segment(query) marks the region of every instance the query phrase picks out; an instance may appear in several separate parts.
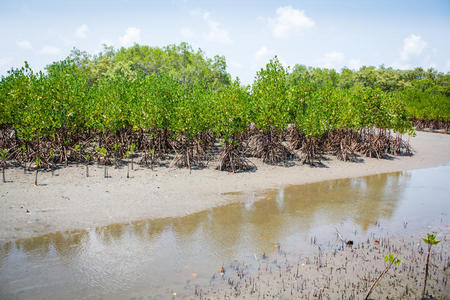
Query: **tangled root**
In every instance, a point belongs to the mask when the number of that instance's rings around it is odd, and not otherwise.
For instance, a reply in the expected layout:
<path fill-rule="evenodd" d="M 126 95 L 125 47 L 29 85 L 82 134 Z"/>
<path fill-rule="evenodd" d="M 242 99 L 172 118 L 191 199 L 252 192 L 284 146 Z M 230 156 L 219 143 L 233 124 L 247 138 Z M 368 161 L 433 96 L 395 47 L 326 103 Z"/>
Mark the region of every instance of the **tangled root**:
<path fill-rule="evenodd" d="M 328 133 L 326 142 L 328 150 L 334 154 L 339 160 L 348 161 L 357 161 L 357 156 L 356 152 L 358 145 L 360 139 L 358 133 L 351 129 L 339 129 Z"/>
<path fill-rule="evenodd" d="M 264 163 L 275 164 L 285 161 L 291 154 L 288 148 L 282 144 L 283 138 L 281 134 L 275 134 L 272 130 L 268 131 L 259 132 L 249 138 L 248 145 L 251 151 L 252 156 L 262 159 Z"/>
<path fill-rule="evenodd" d="M 311 137 L 306 137 L 308 138 L 303 139 L 301 148 L 300 149 L 302 153 L 303 157 L 301 159 L 301 163 L 303 164 L 307 163 L 314 167 L 315 163 L 320 164 L 322 157 L 322 155 L 320 149 L 320 145 L 319 141 Z"/>
<path fill-rule="evenodd" d="M 302 146 L 303 141 L 305 138 L 305 137 L 296 126 L 290 126 L 287 131 L 287 138 L 290 149 L 293 151 L 300 149 Z"/>
<path fill-rule="evenodd" d="M 241 171 L 247 171 L 253 169 L 255 166 L 245 157 L 240 148 L 242 147 L 231 144 L 225 144 L 222 150 L 219 155 L 219 166 L 215 169 L 222 171 L 227 171 L 235 173 Z"/>
<path fill-rule="evenodd" d="M 194 166 L 202 166 L 202 158 L 206 155 L 207 147 L 207 143 L 204 143 L 202 139 L 200 138 L 189 139 L 184 136 L 180 136 L 178 139 L 173 142 L 172 146 L 176 152 L 176 156 L 172 162 L 171 161 L 170 167 L 176 166 L 179 167 L 185 167 L 190 169 Z"/>

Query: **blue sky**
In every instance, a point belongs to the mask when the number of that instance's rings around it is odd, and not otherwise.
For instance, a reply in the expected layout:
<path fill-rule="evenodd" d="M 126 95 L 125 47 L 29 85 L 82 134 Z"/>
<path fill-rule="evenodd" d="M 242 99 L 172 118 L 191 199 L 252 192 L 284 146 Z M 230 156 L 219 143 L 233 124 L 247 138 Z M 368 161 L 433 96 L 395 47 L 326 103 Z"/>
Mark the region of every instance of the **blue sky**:
<path fill-rule="evenodd" d="M 340 69 L 344 66 L 356 69 L 363 65 L 390 66 L 395 68 L 432 67 L 443 72 L 450 72 L 450 1 L 412 1 L 379 0 L 375 1 L 312 1 L 237 1 L 177 0 L 155 1 L 122 0 L 96 1 L 33 1 L 0 1 L 0 33 L 2 37 L 0 51 L 0 75 L 4 75 L 12 67 L 20 67 L 26 59 L 35 70 L 43 69 L 48 63 L 65 58 L 73 47 L 93 53 L 100 51 L 103 43 L 119 47 L 132 45 L 136 43 L 154 46 L 161 46 L 186 41 L 196 48 L 200 48 L 209 56 L 220 54 L 226 57 L 229 71 L 234 77 L 238 76 L 243 83 L 251 83 L 256 72 L 276 54 L 287 67 L 299 64 Z"/>

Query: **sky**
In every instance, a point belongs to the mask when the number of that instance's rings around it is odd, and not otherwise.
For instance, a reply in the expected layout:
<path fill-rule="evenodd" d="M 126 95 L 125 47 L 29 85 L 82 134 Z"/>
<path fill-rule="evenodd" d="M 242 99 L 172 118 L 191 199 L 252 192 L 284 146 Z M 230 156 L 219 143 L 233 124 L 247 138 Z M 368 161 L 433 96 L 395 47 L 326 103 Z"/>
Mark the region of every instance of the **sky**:
<path fill-rule="evenodd" d="M 74 47 L 95 54 L 102 50 L 104 43 L 119 48 L 137 44 L 159 47 L 187 42 L 195 49 L 201 48 L 207 56 L 222 55 L 226 58 L 228 70 L 233 78 L 239 77 L 243 84 L 251 83 L 257 71 L 276 55 L 285 66 L 303 65 L 339 69 L 346 67 L 357 70 L 362 66 L 381 66 L 405 69 L 417 67 L 432 68 L 442 72 L 450 72 L 450 1 L 381 0 L 367 1 L 361 0 L 331 1 L 319 0 L 303 1 L 285 0 L 273 1 L 265 0 L 251 1 L 175 0 L 155 1 L 133 0 L 110 0 L 106 1 L 84 0 L 63 1 L 1 0 L 0 5 L 0 75 L 5 76 L 9 69 L 21 67 L 26 60 L 34 70 L 43 70 L 47 64 L 66 58 Z"/>

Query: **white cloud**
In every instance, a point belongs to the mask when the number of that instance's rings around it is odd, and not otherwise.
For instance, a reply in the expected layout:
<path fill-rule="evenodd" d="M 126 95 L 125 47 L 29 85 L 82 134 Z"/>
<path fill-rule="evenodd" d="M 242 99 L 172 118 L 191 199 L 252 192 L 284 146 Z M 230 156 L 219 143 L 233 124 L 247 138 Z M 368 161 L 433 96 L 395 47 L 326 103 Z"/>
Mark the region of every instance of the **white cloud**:
<path fill-rule="evenodd" d="M 362 65 L 360 60 L 358 59 L 350 59 L 348 62 L 348 67 L 353 70 L 359 70 L 359 69 Z"/>
<path fill-rule="evenodd" d="M 140 29 L 138 28 L 132 27 L 127 28 L 127 29 L 125 34 L 119 38 L 119 42 L 121 46 L 127 47 L 131 46 L 135 43 L 139 43 L 141 40 L 140 33 Z"/>
<path fill-rule="evenodd" d="M 26 49 L 32 49 L 32 46 L 30 42 L 26 40 L 20 40 L 22 41 L 17 41 L 16 43 L 19 48 Z"/>
<path fill-rule="evenodd" d="M 76 33 L 75 34 L 76 38 L 81 39 L 87 38 L 86 37 L 89 30 L 88 26 L 85 24 L 84 24 L 82 25 L 76 29 Z"/>
<path fill-rule="evenodd" d="M 333 51 L 325 54 L 319 61 L 320 65 L 325 68 L 333 68 L 337 69 L 337 68 L 341 67 L 345 57 L 343 53 L 337 51 Z"/>
<path fill-rule="evenodd" d="M 277 38 L 287 38 L 295 34 L 299 34 L 306 29 L 313 27 L 315 24 L 313 20 L 306 16 L 303 10 L 297 10 L 290 6 L 286 6 L 277 8 L 275 18 L 269 18 L 268 21 L 272 31 L 272 34 Z"/>
<path fill-rule="evenodd" d="M 180 33 L 183 38 L 192 38 L 194 35 L 193 31 L 190 28 L 184 27 L 180 29 Z"/>
<path fill-rule="evenodd" d="M 267 48 L 266 46 L 262 46 L 261 48 L 256 51 L 255 55 L 255 59 L 258 61 L 272 54 L 272 51 Z"/>
<path fill-rule="evenodd" d="M 427 44 L 421 37 L 417 35 L 411 34 L 410 36 L 405 38 L 403 41 L 403 48 L 401 52 L 401 60 L 405 61 L 410 59 L 411 57 L 420 55 L 423 51 L 427 45 Z"/>
<path fill-rule="evenodd" d="M 207 24 L 209 31 L 205 36 L 207 40 L 224 44 L 227 44 L 232 42 L 228 31 L 227 30 L 222 28 L 220 23 L 215 20 L 211 18 L 211 14 L 209 12 L 205 12 L 204 14 L 203 12 L 203 18 Z"/>
<path fill-rule="evenodd" d="M 47 45 L 43 47 L 42 47 L 40 51 L 41 54 L 52 55 L 56 55 L 60 54 L 61 50 L 59 48 L 52 46 Z"/>

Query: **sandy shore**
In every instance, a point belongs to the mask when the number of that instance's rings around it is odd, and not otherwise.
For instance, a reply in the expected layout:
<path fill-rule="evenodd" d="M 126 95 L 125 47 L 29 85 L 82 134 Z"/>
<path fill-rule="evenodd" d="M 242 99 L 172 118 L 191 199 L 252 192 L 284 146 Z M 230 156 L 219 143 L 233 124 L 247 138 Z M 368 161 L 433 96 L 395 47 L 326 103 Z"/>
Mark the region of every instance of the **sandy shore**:
<path fill-rule="evenodd" d="M 126 179 L 126 169 L 109 169 L 110 178 L 103 178 L 103 168 L 90 166 L 90 177 L 86 179 L 84 167 L 71 166 L 55 171 L 54 176 L 49 172 L 39 174 L 39 186 L 34 186 L 34 173 L 26 173 L 21 169 L 8 169 L 6 173 L 8 183 L 0 183 L 0 242 L 40 235 L 51 232 L 81 228 L 88 228 L 115 223 L 150 218 L 176 217 L 226 204 L 231 200 L 223 194 L 240 191 L 247 192 L 293 184 L 301 184 L 333 179 L 364 176 L 374 174 L 413 169 L 425 168 L 450 164 L 450 135 L 420 132 L 410 140 L 416 154 L 411 157 L 394 157 L 390 160 L 382 160 L 363 158 L 363 162 L 355 163 L 338 161 L 332 157 L 324 162 L 324 167 L 312 167 L 297 164 L 289 167 L 264 165 L 258 161 L 254 161 L 258 168 L 255 172 L 232 174 L 215 170 L 213 165 L 201 170 L 178 169 L 161 167 L 153 170 L 141 168 L 131 171 L 131 178 Z"/>

